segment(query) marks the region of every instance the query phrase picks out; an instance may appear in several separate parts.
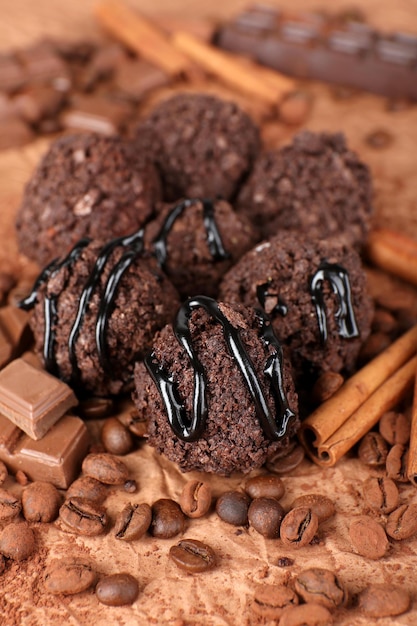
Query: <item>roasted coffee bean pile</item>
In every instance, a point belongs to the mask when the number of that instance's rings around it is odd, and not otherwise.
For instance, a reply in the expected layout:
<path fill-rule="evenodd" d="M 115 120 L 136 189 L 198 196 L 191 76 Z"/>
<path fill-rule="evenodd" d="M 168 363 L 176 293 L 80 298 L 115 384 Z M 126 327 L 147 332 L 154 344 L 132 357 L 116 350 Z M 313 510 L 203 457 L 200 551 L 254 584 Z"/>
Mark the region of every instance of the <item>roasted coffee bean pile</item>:
<path fill-rule="evenodd" d="M 208 543 L 191 537 L 194 520 L 217 515 L 224 523 L 224 534 L 241 532 L 259 534 L 283 548 L 298 551 L 326 540 L 333 528 L 326 523 L 340 513 L 332 500 L 321 493 L 305 493 L 295 498 L 290 507 L 281 505 L 285 494 L 285 475 L 293 472 L 295 446 L 270 465 L 278 471 L 253 475 L 243 480 L 238 489 L 226 491 L 214 498 L 209 482 L 197 479 L 186 481 L 177 501 L 164 497 L 152 503 L 141 502 L 140 492 L 111 517 L 106 509 L 106 499 L 113 489 L 126 490 L 126 483 L 134 482 L 122 457 L 103 450 L 107 441 L 126 440 L 126 431 L 131 433 L 113 414 L 102 421 L 101 442 L 93 444 L 82 465 L 82 475 L 73 482 L 64 494 L 47 482 L 30 482 L 21 489 L 21 496 L 15 495 L 14 489 L 0 488 L 0 520 L 3 526 L 0 536 L 1 569 L 6 570 L 11 562 L 30 558 L 38 550 L 36 530 L 30 523 L 53 523 L 62 530 L 79 536 L 94 537 L 107 533 L 117 541 L 136 542 L 148 535 L 164 542 L 179 538 L 169 548 L 166 557 L 179 570 L 192 575 L 200 575 L 222 565 L 222 557 Z M 277 566 L 289 571 L 284 583 L 272 585 L 265 583 L 257 585 L 248 601 L 253 614 L 262 619 L 279 619 L 281 624 L 303 623 L 307 624 L 332 623 L 334 611 L 359 609 L 365 615 L 375 617 L 395 615 L 407 611 L 411 600 L 405 591 L 394 586 L 376 586 L 374 596 L 366 589 L 358 593 L 350 593 L 335 572 L 321 568 L 311 568 L 292 574 L 294 559 L 283 557 L 277 559 Z M 369 477 L 363 486 L 363 511 L 349 521 L 349 538 L 353 551 L 368 559 L 378 559 L 386 555 L 392 541 L 406 539 L 417 534 L 417 504 L 401 503 L 400 486 L 383 468 L 388 458 L 388 447 L 406 446 L 409 421 L 406 413 L 390 412 L 381 419 L 378 430 L 372 431 L 358 448 L 359 458 L 379 473 Z M 104 576 L 94 564 L 79 557 L 51 562 L 45 570 L 43 584 L 45 592 L 56 595 L 73 595 L 94 588 L 98 601 L 109 606 L 120 606 L 134 603 L 140 594 L 140 581 L 127 572 L 117 572 Z M 376 449 L 385 448 L 385 454 L 370 454 Z M 7 470 L 1 467 L 3 480 L 7 478 Z M 123 406 L 122 415 L 129 411 Z M 299 455 L 298 465 L 304 459 Z"/>

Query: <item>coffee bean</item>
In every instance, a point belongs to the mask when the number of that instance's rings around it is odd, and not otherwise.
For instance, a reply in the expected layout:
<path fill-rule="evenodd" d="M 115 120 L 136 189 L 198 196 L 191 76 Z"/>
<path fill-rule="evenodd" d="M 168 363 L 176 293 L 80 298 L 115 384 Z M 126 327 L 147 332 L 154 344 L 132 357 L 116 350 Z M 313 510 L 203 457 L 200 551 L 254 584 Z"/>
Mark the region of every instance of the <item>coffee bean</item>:
<path fill-rule="evenodd" d="M 129 473 L 128 469 L 122 460 L 111 454 L 105 453 L 100 453 L 96 454 L 90 454 L 86 456 L 82 464 L 82 469 L 84 474 L 94 478 L 105 484 L 115 485 L 122 484 L 129 478 Z"/>
<path fill-rule="evenodd" d="M 291 510 L 284 518 L 281 524 L 280 533 L 281 540 L 285 545 L 297 548 L 308 545 L 314 537 L 318 528 L 318 517 L 309 507 L 298 507 Z"/>
<path fill-rule="evenodd" d="M 400 444 L 401 445 L 405 445 L 409 442 L 411 426 L 410 422 L 404 414 L 399 412 L 390 411 L 383 414 L 379 422 L 379 432 L 390 445 Z"/>
<path fill-rule="evenodd" d="M 290 567 L 294 564 L 294 560 L 288 557 L 279 557 L 277 561 L 277 566 L 280 567 Z"/>
<path fill-rule="evenodd" d="M 248 519 L 249 523 L 258 533 L 267 538 L 279 538 L 281 523 L 285 515 L 284 507 L 274 498 L 261 497 L 253 500 L 249 507 L 248 514 Z"/>
<path fill-rule="evenodd" d="M 372 332 L 362 345 L 359 355 L 359 360 L 361 364 L 366 363 L 373 359 L 389 346 L 392 342 L 391 336 L 386 333 L 378 332 Z"/>
<path fill-rule="evenodd" d="M 312 394 L 312 399 L 315 404 L 321 404 L 327 400 L 344 384 L 344 377 L 339 373 L 331 371 L 325 372 L 318 378 L 313 387 Z"/>
<path fill-rule="evenodd" d="M 78 560 L 63 560 L 61 559 L 50 564 L 45 571 L 44 580 L 44 587 L 47 592 L 56 595 L 72 595 L 83 592 L 92 586 L 96 582 L 97 576 L 89 564 L 83 562 Z"/>
<path fill-rule="evenodd" d="M 123 487 L 125 492 L 130 493 L 134 493 L 137 491 L 138 487 L 137 482 L 133 479 L 129 479 L 124 483 Z"/>
<path fill-rule="evenodd" d="M 394 510 L 398 506 L 399 495 L 397 487 L 393 480 L 387 477 L 370 477 L 364 482 L 363 489 L 363 494 L 366 502 L 371 509 L 386 514 Z"/>
<path fill-rule="evenodd" d="M 396 321 L 394 316 L 390 312 L 380 308 L 376 308 L 372 322 L 372 330 L 377 331 L 375 332 L 392 333 L 396 328 Z"/>
<path fill-rule="evenodd" d="M 335 506 L 332 500 L 326 496 L 318 494 L 306 494 L 298 497 L 294 500 L 291 506 L 292 509 L 298 507 L 308 507 L 316 514 L 320 523 L 321 523 L 332 517 L 335 513 Z"/>
<path fill-rule="evenodd" d="M 368 145 L 370 147 L 378 150 L 388 148 L 393 142 L 393 135 L 384 129 L 376 129 L 366 136 L 365 141 Z"/>
<path fill-rule="evenodd" d="M 223 521 L 238 526 L 244 526 L 248 524 L 248 511 L 251 500 L 246 494 L 236 491 L 228 491 L 221 495 L 216 502 L 216 512 Z"/>
<path fill-rule="evenodd" d="M 295 125 L 296 126 L 304 123 L 310 114 L 312 103 L 312 97 L 309 93 L 302 91 L 296 91 L 290 94 L 279 104 L 279 117 L 282 122 L 291 126 Z"/>
<path fill-rule="evenodd" d="M 278 500 L 284 496 L 285 488 L 283 481 L 278 476 L 272 475 L 260 475 L 251 478 L 246 481 L 244 487 L 245 491 L 252 499 L 264 497 L 270 498 L 274 498 Z"/>
<path fill-rule="evenodd" d="M 354 519 L 351 523 L 349 529 L 349 534 L 354 550 L 359 554 L 370 559 L 378 559 L 383 557 L 386 553 L 389 546 L 385 531 L 379 523 L 369 516 L 362 515 Z"/>
<path fill-rule="evenodd" d="M 22 486 L 26 486 L 28 484 L 29 480 L 26 474 L 21 470 L 17 470 L 16 474 L 15 475 L 15 479 L 18 484 Z"/>
<path fill-rule="evenodd" d="M 255 591 L 253 599 L 251 603 L 251 608 L 254 613 L 265 620 L 279 620 L 285 607 L 298 605 L 298 598 L 293 589 L 285 585 L 268 585 L 258 585 Z"/>
<path fill-rule="evenodd" d="M 129 453 L 133 448 L 133 439 L 129 430 L 115 417 L 110 417 L 105 420 L 101 433 L 101 440 L 105 450 L 109 453 L 117 455 L 124 455 Z"/>
<path fill-rule="evenodd" d="M 183 539 L 176 545 L 171 547 L 169 554 L 170 557 L 178 567 L 190 573 L 198 573 L 206 571 L 213 568 L 216 563 L 216 557 L 214 551 L 209 545 L 194 539 Z"/>
<path fill-rule="evenodd" d="M 106 510 L 99 504 L 86 499 L 73 497 L 74 498 L 67 499 L 61 507 L 59 513 L 59 518 L 64 525 L 73 532 L 81 535 L 90 536 L 95 536 L 103 533 L 106 529 L 108 520 Z"/>
<path fill-rule="evenodd" d="M 51 522 L 57 518 L 61 501 L 61 495 L 55 486 L 48 482 L 35 481 L 28 486 L 23 492 L 22 499 L 23 515 L 27 521 L 36 522 Z"/>
<path fill-rule="evenodd" d="M 152 511 L 150 506 L 146 503 L 140 504 L 133 504 L 128 503 L 118 515 L 116 519 L 114 530 L 115 538 L 127 541 L 135 540 L 143 536 L 149 528 L 152 520 Z"/>
<path fill-rule="evenodd" d="M 106 417 L 111 414 L 114 410 L 114 405 L 113 400 L 109 398 L 92 397 L 82 401 L 79 406 L 80 414 L 85 419 L 101 419 Z"/>
<path fill-rule="evenodd" d="M 388 447 L 383 437 L 378 433 L 370 430 L 362 439 L 359 445 L 358 452 L 358 456 L 361 461 L 367 465 L 372 466 L 379 466 L 384 464 L 386 460 L 388 452 Z"/>
<path fill-rule="evenodd" d="M 121 423 L 131 432 L 138 437 L 142 438 L 147 436 L 148 426 L 148 420 L 142 415 L 134 407 L 130 407 L 126 410 L 125 410 L 118 414 L 118 418 Z"/>
<path fill-rule="evenodd" d="M 270 471 L 277 474 L 285 474 L 291 472 L 303 461 L 305 454 L 303 446 L 296 446 L 293 450 L 284 456 L 278 456 L 275 454 L 270 457 L 269 458 L 266 463 L 266 468 Z"/>
<path fill-rule="evenodd" d="M 417 316 L 416 312 L 414 308 L 412 309 L 406 306 L 401 308 L 397 308 L 395 313 L 398 326 L 400 333 L 404 333 L 407 331 L 417 323 Z"/>
<path fill-rule="evenodd" d="M 159 499 L 152 505 L 152 520 L 150 528 L 150 532 L 154 537 L 163 538 L 170 538 L 175 536 L 184 531 L 185 527 L 185 517 L 178 503 L 170 499 Z"/>
<path fill-rule="evenodd" d="M 293 607 L 288 607 L 283 610 L 279 622 L 279 626 L 331 626 L 333 623 L 333 618 L 328 609 L 321 605 L 313 603 L 309 603 L 307 604 L 303 604 Z"/>
<path fill-rule="evenodd" d="M 110 575 L 100 580 L 96 586 L 95 591 L 98 600 L 103 604 L 110 606 L 116 606 L 131 605 L 137 599 L 139 592 L 139 585 L 137 580 L 131 575 L 127 573 L 120 573 L 116 574 Z"/>
<path fill-rule="evenodd" d="M 20 513 L 22 508 L 22 504 L 20 499 L 12 494 L 4 488 L 0 488 L 0 522 L 8 522 L 17 517 Z"/>
<path fill-rule="evenodd" d="M 6 466 L 1 460 L 0 462 L 0 485 L 2 485 L 4 483 L 8 476 L 8 471 Z"/>
<path fill-rule="evenodd" d="M 391 513 L 388 518 L 386 526 L 386 533 L 392 538 L 398 540 L 408 539 L 417 533 L 417 504 L 403 504 Z"/>
<path fill-rule="evenodd" d="M 311 568 L 301 572 L 295 579 L 295 590 L 305 602 L 314 602 L 332 610 L 347 604 L 348 596 L 347 591 L 338 579 L 334 572 L 323 568 Z"/>
<path fill-rule="evenodd" d="M 358 605 L 361 611 L 367 616 L 375 618 L 394 616 L 402 614 L 409 610 L 411 602 L 408 594 L 403 587 L 395 586 L 391 584 L 371 584 L 360 593 L 358 597 Z"/>
<path fill-rule="evenodd" d="M 69 487 L 66 494 L 66 499 L 77 498 L 81 498 L 100 503 L 104 502 L 108 494 L 108 487 L 94 478 L 87 476 L 82 476 L 73 482 Z"/>
<path fill-rule="evenodd" d="M 208 511 L 211 505 L 212 493 L 210 485 L 198 480 L 193 480 L 186 483 L 182 491 L 180 498 L 180 505 L 183 512 L 190 518 L 198 518 L 204 516 Z"/>
<path fill-rule="evenodd" d="M 33 554 L 35 550 L 35 537 L 33 531 L 26 523 L 18 522 L 12 522 L 5 527 L 1 533 L 0 538 L 0 552 L 7 558 L 17 561 L 25 560 Z"/>
<path fill-rule="evenodd" d="M 398 482 L 408 482 L 408 474 L 407 470 L 408 456 L 408 448 L 400 444 L 397 444 L 392 447 L 387 456 L 386 461 L 386 470 L 388 477 Z"/>

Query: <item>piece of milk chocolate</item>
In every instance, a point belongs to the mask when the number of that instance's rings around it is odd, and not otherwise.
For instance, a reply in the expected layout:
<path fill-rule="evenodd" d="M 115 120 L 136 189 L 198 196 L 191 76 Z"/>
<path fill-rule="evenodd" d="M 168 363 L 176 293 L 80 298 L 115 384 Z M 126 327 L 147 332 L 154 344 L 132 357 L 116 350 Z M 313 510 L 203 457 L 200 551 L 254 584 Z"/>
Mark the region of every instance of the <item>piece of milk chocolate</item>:
<path fill-rule="evenodd" d="M 45 481 L 50 482 L 59 488 L 66 489 L 78 475 L 82 461 L 88 450 L 90 439 L 88 431 L 83 421 L 79 417 L 65 415 L 55 424 L 42 439 L 35 441 L 29 437 L 7 418 L 0 414 L 0 458 L 12 472 L 22 470 L 31 481 Z"/>
<path fill-rule="evenodd" d="M 66 412 L 70 407 L 75 406 L 78 402 L 73 392 L 68 385 L 44 371 L 38 369 L 19 357 L 0 371 L 0 412 L 32 438 L 36 440 L 42 438 L 48 431 Z"/>

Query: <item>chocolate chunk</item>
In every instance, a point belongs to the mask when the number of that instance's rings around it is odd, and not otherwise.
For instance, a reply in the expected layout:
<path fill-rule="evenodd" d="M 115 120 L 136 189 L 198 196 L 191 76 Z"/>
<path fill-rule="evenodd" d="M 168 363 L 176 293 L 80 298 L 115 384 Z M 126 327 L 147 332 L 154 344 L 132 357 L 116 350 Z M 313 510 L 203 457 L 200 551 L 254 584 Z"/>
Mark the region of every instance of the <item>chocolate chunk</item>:
<path fill-rule="evenodd" d="M 48 85 L 35 85 L 32 86 L 16 95 L 13 101 L 15 109 L 25 122 L 32 124 L 36 124 L 45 118 L 54 116 L 58 113 L 64 102 L 65 96 L 62 92 Z"/>
<path fill-rule="evenodd" d="M 167 86 L 170 82 L 170 77 L 162 70 L 142 59 L 135 59 L 126 61 L 118 66 L 113 82 L 115 87 L 120 93 L 120 95 L 135 102 L 140 101 L 146 94 L 155 89 Z"/>
<path fill-rule="evenodd" d="M 83 90 L 88 91 L 95 87 L 98 82 L 112 77 L 117 67 L 127 61 L 126 54 L 122 47 L 117 42 L 100 46 L 93 55 L 90 61 L 80 76 L 77 82 Z"/>
<path fill-rule="evenodd" d="M 25 73 L 22 66 L 19 62 L 17 58 L 11 55 L 0 55 L 0 91 L 11 93 L 22 87 L 26 80 Z"/>
<path fill-rule="evenodd" d="M 47 432 L 70 407 L 75 406 L 78 402 L 73 392 L 66 384 L 45 372 L 37 369 L 22 359 L 15 359 L 0 372 L 0 409 L 3 414 L 32 438 L 36 440 L 42 438 Z"/>
<path fill-rule="evenodd" d="M 131 111 L 130 107 L 124 103 L 120 102 L 116 102 L 102 96 L 95 95 L 89 96 L 77 95 L 73 97 L 70 108 L 63 113 L 60 119 L 63 128 L 72 131 L 85 131 L 109 135 L 117 134 L 130 115 Z"/>
<path fill-rule="evenodd" d="M 24 68 L 25 73 L 28 80 L 33 83 L 51 84 L 57 89 L 64 92 L 68 91 L 72 84 L 72 80 L 69 68 L 65 62 L 59 55 L 50 41 L 43 40 L 30 47 L 18 52 L 18 57 Z"/>
<path fill-rule="evenodd" d="M 66 489 L 76 477 L 89 445 L 89 436 L 85 424 L 78 417 L 66 416 L 60 419 L 47 433 L 41 440 L 34 441 L 4 416 L 0 414 L 0 460 L 5 463 L 9 470 L 14 471 L 23 470 L 30 480 L 47 481 L 59 488 Z"/>

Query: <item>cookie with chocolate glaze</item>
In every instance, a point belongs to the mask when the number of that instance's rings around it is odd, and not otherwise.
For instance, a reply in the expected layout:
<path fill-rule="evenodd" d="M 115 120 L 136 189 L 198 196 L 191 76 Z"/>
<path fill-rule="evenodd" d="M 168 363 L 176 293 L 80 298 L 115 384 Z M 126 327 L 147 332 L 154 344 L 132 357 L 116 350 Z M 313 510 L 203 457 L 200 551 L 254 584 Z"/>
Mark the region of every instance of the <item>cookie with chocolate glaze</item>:
<path fill-rule="evenodd" d="M 370 331 L 373 307 L 366 285 L 366 279 L 359 254 L 342 239 L 312 240 L 298 233 L 284 232 L 257 246 L 241 258 L 239 262 L 225 275 L 220 288 L 220 296 L 224 301 L 252 306 L 260 306 L 270 316 L 275 333 L 281 342 L 289 348 L 298 380 L 311 385 L 319 374 L 325 371 L 352 373 L 360 348 Z"/>
<path fill-rule="evenodd" d="M 177 464 L 184 471 L 198 470 L 214 473 L 248 472 L 263 465 L 268 457 L 280 449 L 287 447 L 298 426 L 297 394 L 294 389 L 291 366 L 272 330 L 269 320 L 260 312 L 240 306 L 229 306 L 202 295 L 186 301 L 180 309 L 172 326 L 168 325 L 158 332 L 153 343 L 152 353 L 141 363 L 136 363 L 134 400 L 140 415 L 148 420 L 148 443 Z"/>
<path fill-rule="evenodd" d="M 145 227 L 145 247 L 155 254 L 160 266 L 164 270 L 183 298 L 193 295 L 203 294 L 216 297 L 220 281 L 228 269 L 246 252 L 256 243 L 256 235 L 253 226 L 244 216 L 238 216 L 227 201 L 194 198 L 182 200 L 172 205 L 166 205 L 158 209 L 156 218 Z"/>
<path fill-rule="evenodd" d="M 40 275 L 31 294 L 20 306 L 33 310 L 30 322 L 35 338 L 37 351 L 41 357 L 47 370 L 63 379 L 78 391 L 104 395 L 117 394 L 131 387 L 135 360 L 143 358 L 151 346 L 154 333 L 170 321 L 179 304 L 178 294 L 153 259 L 142 255 L 143 237 L 141 230 L 133 235 L 113 240 L 105 244 L 87 239 L 80 240 L 68 255 L 58 262 L 52 262 Z"/>

